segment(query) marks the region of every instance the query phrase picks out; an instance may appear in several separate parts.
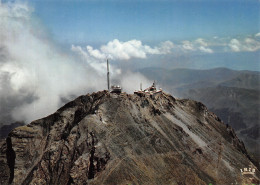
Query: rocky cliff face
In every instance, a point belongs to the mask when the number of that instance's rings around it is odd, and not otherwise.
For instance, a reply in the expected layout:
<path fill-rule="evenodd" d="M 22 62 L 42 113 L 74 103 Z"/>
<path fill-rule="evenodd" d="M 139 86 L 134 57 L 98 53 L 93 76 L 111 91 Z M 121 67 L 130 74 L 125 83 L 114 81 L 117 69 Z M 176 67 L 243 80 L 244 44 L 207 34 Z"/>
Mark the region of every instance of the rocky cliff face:
<path fill-rule="evenodd" d="M 251 161 L 242 142 L 237 137 L 232 129 L 221 122 L 219 118 L 208 110 L 203 104 L 189 100 L 177 100 L 165 93 L 153 97 L 124 94 L 116 95 L 104 91 L 82 96 L 60 108 L 57 112 L 45 118 L 33 122 L 26 126 L 16 128 L 9 134 L 6 140 L 0 143 L 0 184 L 137 184 L 210 184 L 221 184 L 242 183 L 244 180 L 239 169 L 247 167 L 256 168 L 256 173 L 252 178 L 256 183 L 259 179 L 259 171 Z"/>

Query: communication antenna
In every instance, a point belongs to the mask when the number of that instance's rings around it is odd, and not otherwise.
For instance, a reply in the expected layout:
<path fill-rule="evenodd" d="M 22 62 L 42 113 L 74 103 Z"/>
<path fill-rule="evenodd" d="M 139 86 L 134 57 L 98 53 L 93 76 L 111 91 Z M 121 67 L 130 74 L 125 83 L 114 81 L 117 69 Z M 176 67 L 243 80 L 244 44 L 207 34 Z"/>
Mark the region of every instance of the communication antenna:
<path fill-rule="evenodd" d="M 107 79 L 108 91 L 110 91 L 110 85 L 109 72 L 109 62 L 107 58 Z"/>

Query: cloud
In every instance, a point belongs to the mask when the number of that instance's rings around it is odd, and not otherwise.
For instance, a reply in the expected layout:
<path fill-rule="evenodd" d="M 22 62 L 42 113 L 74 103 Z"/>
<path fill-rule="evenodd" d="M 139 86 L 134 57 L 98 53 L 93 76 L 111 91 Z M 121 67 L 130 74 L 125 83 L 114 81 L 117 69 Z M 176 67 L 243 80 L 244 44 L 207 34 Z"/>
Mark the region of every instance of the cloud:
<path fill-rule="evenodd" d="M 114 40 L 107 43 L 109 44 L 101 46 L 101 50 L 102 52 L 107 54 L 110 58 L 115 59 L 124 60 L 128 60 L 131 58 L 146 58 L 146 51 L 152 49 L 149 47 L 143 46 L 141 41 L 135 40 L 131 40 L 127 42 L 120 42 L 120 41 L 116 39 Z M 149 52 L 153 52 L 155 51 L 151 51 Z"/>
<path fill-rule="evenodd" d="M 127 92 L 134 92 L 132 91 L 140 89 L 140 84 L 141 82 L 143 87 L 147 87 L 151 86 L 152 81 L 147 79 L 143 75 L 139 73 L 135 73 L 128 71 L 127 70 L 126 74 L 121 76 L 121 82 L 123 90 Z"/>
<path fill-rule="evenodd" d="M 117 40 L 119 39 L 115 39 L 111 41 L 109 41 L 106 45 L 102 45 L 99 49 L 95 49 L 94 50 L 92 46 L 86 46 L 86 49 L 82 49 L 80 46 L 76 46 L 72 45 L 72 50 L 78 53 L 79 53 L 87 59 L 85 60 L 104 60 L 105 58 L 109 58 L 113 60 L 128 60 L 134 58 L 139 58 L 143 59 L 147 58 L 147 55 L 153 55 L 166 54 L 171 53 L 171 49 L 175 46 L 172 42 L 168 41 L 161 43 L 160 46 L 156 47 L 153 48 L 147 45 L 143 45 L 141 41 L 137 40 L 132 40 L 124 42 Z"/>
<path fill-rule="evenodd" d="M 170 54 L 171 53 L 173 48 L 175 47 L 174 43 L 173 43 L 170 41 L 164 41 L 166 42 L 162 42 L 159 47 L 160 48 L 155 48 L 159 50 L 159 53 L 157 54 Z"/>
<path fill-rule="evenodd" d="M 89 46 L 86 47 L 86 48 L 90 56 L 95 58 L 100 59 L 102 60 L 106 58 L 105 54 L 100 52 L 99 50 L 93 49 L 93 47 Z"/>
<path fill-rule="evenodd" d="M 231 51 L 236 52 L 252 52 L 256 51 L 260 49 L 260 42 L 253 38 L 248 37 L 246 38 L 245 38 L 241 40 L 235 39 L 231 39 L 228 45 L 230 47 Z"/>
<path fill-rule="evenodd" d="M 191 42 L 187 40 L 183 41 L 182 42 L 182 46 L 181 47 L 185 50 L 191 50 L 191 51 L 195 50 L 194 46 L 193 46 L 192 42 Z"/>
<path fill-rule="evenodd" d="M 139 40 L 121 41 L 115 39 L 97 48 L 90 46 L 83 47 L 72 45 L 70 51 L 65 51 L 60 48 L 59 49 L 45 31 L 44 27 L 38 19 L 33 17 L 33 8 L 24 3 L 1 3 L 0 6 L 0 120 L 11 121 L 23 120 L 27 122 L 37 119 L 50 114 L 59 108 L 65 99 L 70 100 L 72 96 L 77 96 L 86 93 L 105 89 L 106 85 L 106 66 L 105 59 L 109 58 L 113 60 L 122 61 L 128 60 L 136 58 L 141 59 L 145 59 L 153 55 L 162 55 L 178 53 L 184 54 L 200 52 L 209 54 L 215 52 L 215 46 L 220 47 L 219 51 L 224 52 L 226 48 L 233 52 L 254 52 L 260 49 L 259 38 L 259 32 L 253 36 L 244 38 L 234 38 L 230 39 L 216 38 L 213 40 L 200 38 L 190 41 L 186 40 L 176 44 L 174 44 L 170 41 L 163 42 L 156 46 L 151 46 L 144 44 Z M 111 73 L 113 78 L 119 80 L 125 90 L 131 93 L 134 89 L 138 89 L 140 82 L 148 86 L 150 81 L 138 73 L 129 72 L 117 67 L 111 63 Z M 129 85 L 124 87 L 124 83 Z"/>
<path fill-rule="evenodd" d="M 186 52 L 189 51 L 187 52 L 194 51 L 192 52 L 196 51 L 199 51 L 205 53 L 213 53 L 214 51 L 210 48 L 207 46 L 209 45 L 204 39 L 200 38 L 199 38 L 194 41 L 187 41 L 189 40 L 182 41 L 180 46 L 179 46 L 182 50 Z"/>
<path fill-rule="evenodd" d="M 63 104 L 65 99 L 70 100 L 74 97 L 91 92 L 106 89 L 106 64 L 104 60 L 109 56 L 114 59 L 126 60 L 132 58 L 145 58 L 149 55 L 156 54 L 165 54 L 170 52 L 173 45 L 171 42 L 165 42 L 157 47 L 151 47 L 147 45 L 143 45 L 141 41 L 133 40 L 126 42 L 121 42 L 116 39 L 103 46 L 99 50 L 89 46 L 85 48 L 72 45 L 70 51 L 65 51 L 57 46 L 47 34 L 44 27 L 38 19 L 33 17 L 33 8 L 24 3 L 16 3 L 1 3 L 0 6 L 0 105 L 0 122 L 24 121 L 28 122 L 48 115 L 54 112 Z M 121 70 L 113 65 L 110 65 L 113 77 L 129 84 L 124 90 L 132 90 L 139 87 L 139 81 L 136 85 L 131 79 L 138 82 L 138 79 L 145 82 L 150 82 L 146 78 L 139 74 L 135 73 L 131 73 L 131 78 L 126 77 L 126 72 L 122 74 Z"/>
<path fill-rule="evenodd" d="M 260 49 L 260 42 L 252 38 L 246 38 L 244 41 L 245 45 L 244 46 L 245 50 L 248 51 L 252 52 L 256 51 Z"/>
<path fill-rule="evenodd" d="M 101 54 L 99 50 L 94 50 L 91 46 L 87 46 L 86 49 L 84 49 L 80 46 L 76 46 L 72 45 L 71 47 L 71 51 L 72 51 L 79 56 L 80 56 L 82 61 L 84 61 L 85 64 L 93 68 L 95 72 L 100 75 L 105 75 L 106 73 L 106 67 L 107 69 L 106 62 L 107 56 L 103 54 Z M 110 66 L 110 69 L 113 74 L 115 72 L 120 73 L 120 70 L 116 69 L 115 70 L 113 66 Z"/>
<path fill-rule="evenodd" d="M 230 47 L 232 51 L 237 52 L 239 52 L 241 47 L 240 41 L 239 41 L 236 39 L 232 39 L 229 44 L 229 48 Z"/>
<path fill-rule="evenodd" d="M 33 9 L 26 4 L 20 3 L 2 3 L 0 6 L 0 24 L 1 26 L 0 33 L 0 108 L 1 112 L 0 117 L 0 122 L 5 121 L 11 121 L 22 120 L 28 122 L 47 115 L 55 111 L 62 103 L 61 98 L 65 98 L 69 99 L 73 95 L 79 95 L 91 91 L 99 90 L 105 87 L 106 82 L 103 82 L 103 76 L 98 73 L 89 65 L 72 57 L 68 54 L 55 46 L 55 45 L 44 31 L 43 26 L 32 15 Z"/>
<path fill-rule="evenodd" d="M 254 52 L 259 50 L 260 48 L 260 40 L 259 42 L 260 33 L 258 33 L 253 35 L 245 37 L 223 38 L 215 36 L 211 39 L 207 39 L 199 38 L 191 41 L 187 40 L 181 41 L 180 44 L 176 44 L 174 48 L 179 48 L 179 52 L 183 52 L 183 54 L 200 52 L 210 54 L 216 52 Z M 176 50 L 172 50 L 173 54 Z"/>
<path fill-rule="evenodd" d="M 201 46 L 200 45 L 199 50 L 206 53 L 213 53 L 213 50 L 209 48 L 203 47 L 205 46 Z"/>
<path fill-rule="evenodd" d="M 71 48 L 72 51 L 81 57 L 81 59 L 91 66 L 93 68 L 100 73 L 105 74 L 106 70 L 106 65 L 105 60 L 108 59 L 113 60 L 124 61 L 136 58 L 142 59 L 146 59 L 148 55 L 163 55 L 171 53 L 174 46 L 173 42 L 167 41 L 163 42 L 158 45 L 160 46 L 153 47 L 146 45 L 144 45 L 141 41 L 137 40 L 132 40 L 124 42 L 117 40 L 119 39 L 115 39 L 106 43 L 108 44 L 103 45 L 98 49 L 93 49 L 93 47 L 88 45 L 84 49 L 84 47 L 72 45 Z M 115 75 L 121 74 L 121 69 L 116 68 L 115 66 L 111 65 L 110 71 Z"/>
<path fill-rule="evenodd" d="M 208 45 L 208 44 L 204 39 L 200 38 L 199 38 L 195 40 L 195 43 L 199 44 L 200 46 L 207 47 Z"/>
<path fill-rule="evenodd" d="M 255 37 L 260 37 L 260 32 L 259 32 L 255 34 Z"/>

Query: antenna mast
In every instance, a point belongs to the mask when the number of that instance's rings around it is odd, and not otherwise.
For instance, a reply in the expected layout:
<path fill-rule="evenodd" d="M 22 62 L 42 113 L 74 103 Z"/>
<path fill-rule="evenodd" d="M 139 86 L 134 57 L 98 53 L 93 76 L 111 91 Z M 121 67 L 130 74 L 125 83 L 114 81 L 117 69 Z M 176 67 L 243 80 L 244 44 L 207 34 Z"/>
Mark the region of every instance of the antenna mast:
<path fill-rule="evenodd" d="M 109 72 L 109 62 L 107 58 L 107 79 L 108 91 L 110 91 L 110 85 Z"/>

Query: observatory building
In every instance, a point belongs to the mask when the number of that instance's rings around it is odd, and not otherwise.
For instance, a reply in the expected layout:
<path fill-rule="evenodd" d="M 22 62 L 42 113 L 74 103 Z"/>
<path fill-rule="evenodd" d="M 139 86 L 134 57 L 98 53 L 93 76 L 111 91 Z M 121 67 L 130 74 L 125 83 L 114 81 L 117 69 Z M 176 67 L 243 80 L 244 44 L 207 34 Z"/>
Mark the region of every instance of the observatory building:
<path fill-rule="evenodd" d="M 163 93 L 162 92 L 162 91 L 161 87 L 159 90 L 156 89 L 156 85 L 154 81 L 152 85 L 152 86 L 149 87 L 143 90 L 142 89 L 141 84 L 140 86 L 140 90 L 136 91 L 134 91 L 134 94 L 140 95 L 140 96 L 144 95 L 148 95 L 153 96 L 159 94 Z"/>

